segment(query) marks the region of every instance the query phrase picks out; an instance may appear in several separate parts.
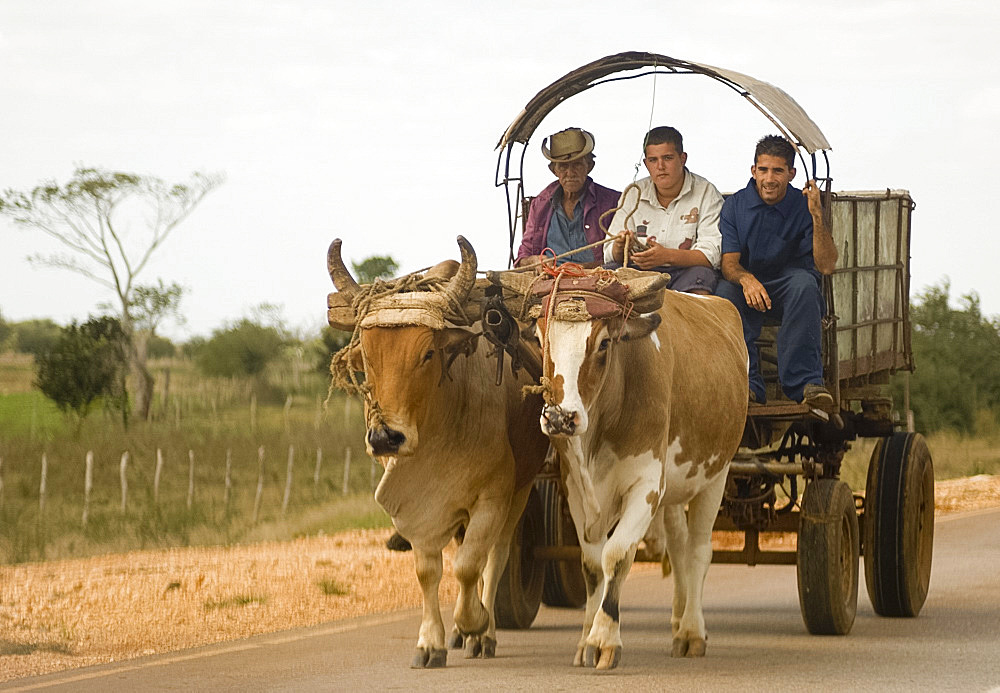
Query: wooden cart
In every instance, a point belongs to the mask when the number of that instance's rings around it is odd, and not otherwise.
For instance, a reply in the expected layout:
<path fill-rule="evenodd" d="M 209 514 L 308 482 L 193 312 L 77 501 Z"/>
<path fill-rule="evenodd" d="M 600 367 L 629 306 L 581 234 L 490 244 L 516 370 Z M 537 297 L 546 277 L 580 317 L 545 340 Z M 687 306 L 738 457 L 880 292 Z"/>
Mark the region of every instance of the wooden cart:
<path fill-rule="evenodd" d="M 864 556 L 865 581 L 875 612 L 884 616 L 917 616 L 928 591 L 933 543 L 934 500 L 932 459 L 924 438 L 900 425 L 887 387 L 892 373 L 912 370 L 909 253 L 913 201 L 905 190 L 832 192 L 826 137 L 793 99 L 776 87 L 736 72 L 650 53 L 622 53 L 597 60 L 572 72 L 543 89 L 526 106 L 500 139 L 496 181 L 507 193 L 511 259 L 530 202 L 524 195 L 523 166 L 528 140 L 544 117 L 563 100 L 604 82 L 660 74 L 701 74 L 728 86 L 758 109 L 797 149 L 805 171 L 821 185 L 824 209 L 840 255 L 835 273 L 823 279 L 827 311 L 823 326 L 824 376 L 838 406 L 834 416 L 782 398 L 776 377 L 775 327 L 765 327 L 759 344 L 769 404 L 750 404 L 741 450 L 732 461 L 724 500 L 715 528 L 744 533 L 744 548 L 738 551 L 715 551 L 715 563 L 796 564 L 801 612 L 808 631 L 817 634 L 848 634 L 856 614 L 860 556 Z M 503 627 L 528 628 L 541 602 L 553 606 L 580 607 L 586 599 L 575 532 L 559 484 L 555 460 L 539 476 L 520 525 L 497 599 L 497 623 Z M 839 477 L 842 459 L 851 442 L 861 437 L 878 439 L 869 464 L 865 496 L 855 495 Z M 763 551 L 760 532 L 797 532 L 797 551 Z"/>

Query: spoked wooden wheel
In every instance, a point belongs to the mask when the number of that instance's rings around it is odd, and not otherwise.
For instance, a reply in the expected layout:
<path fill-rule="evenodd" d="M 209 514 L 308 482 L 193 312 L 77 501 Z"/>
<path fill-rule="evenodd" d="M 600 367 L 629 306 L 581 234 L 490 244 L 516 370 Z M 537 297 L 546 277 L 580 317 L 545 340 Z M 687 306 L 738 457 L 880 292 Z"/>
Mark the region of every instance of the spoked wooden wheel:
<path fill-rule="evenodd" d="M 540 605 L 544 579 L 544 565 L 534 559 L 534 549 L 541 541 L 544 534 L 543 509 L 537 490 L 532 488 L 525 508 L 512 538 L 507 565 L 499 583 L 495 600 L 495 618 L 497 627 L 512 629 L 526 629 L 532 624 Z"/>
<path fill-rule="evenodd" d="M 580 560 L 573 561 L 549 561 L 544 564 L 545 578 L 541 601 L 548 606 L 578 608 L 586 603 L 587 595 Z M 556 479 L 541 479 L 536 482 L 536 487 L 539 491 L 543 508 L 545 531 L 545 546 L 579 546 L 577 534 L 568 510 L 568 505 Z"/>

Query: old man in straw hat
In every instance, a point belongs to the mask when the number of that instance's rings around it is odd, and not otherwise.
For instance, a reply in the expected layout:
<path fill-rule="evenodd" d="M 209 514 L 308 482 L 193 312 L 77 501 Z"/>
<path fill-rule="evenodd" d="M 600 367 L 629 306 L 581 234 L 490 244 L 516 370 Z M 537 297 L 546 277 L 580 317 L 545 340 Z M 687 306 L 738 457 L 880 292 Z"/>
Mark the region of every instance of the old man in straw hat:
<path fill-rule="evenodd" d="M 543 250 L 547 248 L 559 255 L 601 240 L 606 237 L 598 222 L 602 214 L 617 205 L 621 193 L 595 183 L 589 175 L 595 165 L 593 134 L 579 128 L 567 128 L 542 141 L 542 153 L 549 161 L 549 168 L 557 179 L 540 192 L 532 201 L 525 225 L 522 241 L 516 257 L 516 266 L 521 266 L 538 260 Z M 559 262 L 572 261 L 588 267 L 597 267 L 603 262 L 603 249 L 599 246 L 564 257 Z"/>

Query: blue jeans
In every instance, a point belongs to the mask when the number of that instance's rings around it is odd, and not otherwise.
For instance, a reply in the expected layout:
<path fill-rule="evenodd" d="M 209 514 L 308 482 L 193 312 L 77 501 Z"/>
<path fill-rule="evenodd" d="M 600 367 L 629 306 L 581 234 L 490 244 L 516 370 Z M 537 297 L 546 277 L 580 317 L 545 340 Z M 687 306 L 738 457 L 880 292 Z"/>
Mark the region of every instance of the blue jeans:
<path fill-rule="evenodd" d="M 772 308 L 763 313 L 747 305 L 741 286 L 722 279 L 716 289 L 716 295 L 726 298 L 736 306 L 742 318 L 744 336 L 749 356 L 749 388 L 762 404 L 766 399 L 765 386 L 760 370 L 760 357 L 756 341 L 765 322 L 780 324 L 777 340 L 778 373 L 783 393 L 792 401 L 801 401 L 803 389 L 809 383 L 823 384 L 821 337 L 821 322 L 825 309 L 819 279 L 812 271 L 789 267 L 778 277 L 762 283 L 771 300 Z"/>

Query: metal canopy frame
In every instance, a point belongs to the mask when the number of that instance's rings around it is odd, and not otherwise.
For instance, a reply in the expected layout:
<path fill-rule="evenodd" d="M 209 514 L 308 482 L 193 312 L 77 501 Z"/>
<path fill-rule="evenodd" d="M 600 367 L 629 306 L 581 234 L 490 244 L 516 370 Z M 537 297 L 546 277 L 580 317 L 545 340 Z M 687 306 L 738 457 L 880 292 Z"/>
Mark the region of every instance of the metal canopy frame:
<path fill-rule="evenodd" d="M 828 192 L 830 187 L 830 168 L 827 153 L 831 147 L 820 129 L 787 93 L 775 86 L 739 72 L 653 53 L 641 52 L 625 52 L 602 58 L 572 71 L 538 92 L 505 130 L 496 147 L 499 152 L 496 173 L 496 187 L 504 186 L 507 190 L 510 243 L 509 263 L 513 264 L 513 250 L 516 234 L 517 220 L 521 214 L 524 199 L 523 180 L 523 166 L 527 143 L 542 120 L 564 100 L 601 84 L 661 74 L 700 74 L 715 80 L 732 89 L 743 97 L 773 124 L 796 148 L 803 164 L 803 170 L 812 172 L 811 178 L 825 182 Z M 822 155 L 825 166 L 825 176 L 818 176 L 817 152 Z M 512 176 L 512 160 L 517 160 L 517 173 Z M 520 145 L 521 151 L 515 154 L 515 145 Z M 806 161 L 805 154 L 810 156 L 811 166 Z M 516 183 L 516 188 L 511 191 L 511 183 Z M 617 75 L 625 71 L 634 74 Z"/>

